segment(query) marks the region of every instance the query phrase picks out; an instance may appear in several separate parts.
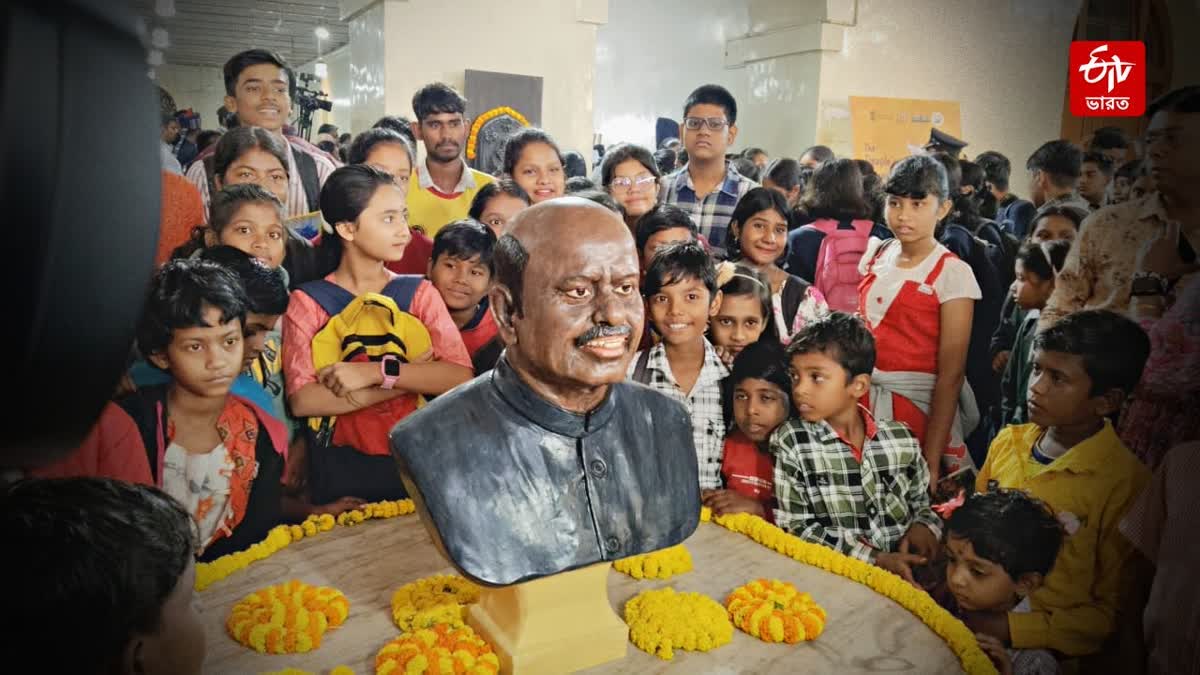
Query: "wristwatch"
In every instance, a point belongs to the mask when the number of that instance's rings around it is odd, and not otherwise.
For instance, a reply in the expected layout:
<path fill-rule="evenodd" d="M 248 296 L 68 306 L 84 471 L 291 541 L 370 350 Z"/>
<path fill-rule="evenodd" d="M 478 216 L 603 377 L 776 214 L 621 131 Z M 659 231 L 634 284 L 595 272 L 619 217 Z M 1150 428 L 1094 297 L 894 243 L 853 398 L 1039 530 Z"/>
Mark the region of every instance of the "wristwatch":
<path fill-rule="evenodd" d="M 1167 294 L 1170 285 L 1167 279 L 1156 273 L 1150 272 L 1134 273 L 1130 283 L 1130 293 L 1131 297 L 1143 297 L 1164 296 Z"/>
<path fill-rule="evenodd" d="M 399 357 L 393 354 L 387 354 L 382 357 L 380 362 L 383 379 L 381 384 L 381 388 L 389 390 L 393 388 L 400 373 L 401 363 Z"/>

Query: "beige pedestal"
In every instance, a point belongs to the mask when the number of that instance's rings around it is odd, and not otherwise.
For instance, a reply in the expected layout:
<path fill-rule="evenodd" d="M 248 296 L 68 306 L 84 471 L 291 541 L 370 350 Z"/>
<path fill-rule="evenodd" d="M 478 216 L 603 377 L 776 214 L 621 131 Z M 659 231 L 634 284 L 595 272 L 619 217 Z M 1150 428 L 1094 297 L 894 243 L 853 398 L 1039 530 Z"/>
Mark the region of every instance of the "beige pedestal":
<path fill-rule="evenodd" d="M 468 623 L 493 646 L 501 661 L 501 673 L 515 675 L 555 675 L 572 672 L 625 658 L 628 641 L 628 627 L 615 614 L 609 602 L 607 586 L 611 563 L 602 563 L 576 570 L 502 588 L 484 588 L 479 603 L 469 608 Z"/>

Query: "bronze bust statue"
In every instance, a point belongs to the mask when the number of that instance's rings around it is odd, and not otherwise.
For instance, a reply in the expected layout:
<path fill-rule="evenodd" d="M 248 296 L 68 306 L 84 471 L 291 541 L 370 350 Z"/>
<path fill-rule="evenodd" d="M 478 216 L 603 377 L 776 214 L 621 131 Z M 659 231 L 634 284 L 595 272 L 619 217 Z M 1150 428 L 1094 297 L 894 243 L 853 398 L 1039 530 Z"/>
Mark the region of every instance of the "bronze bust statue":
<path fill-rule="evenodd" d="M 639 341 L 644 315 L 635 242 L 622 220 L 604 206 L 568 196 L 536 205 L 518 214 L 496 246 L 496 284 L 489 295 L 505 351 L 494 370 L 447 393 L 399 423 L 391 433 L 391 447 L 407 486 L 439 546 L 464 575 L 486 585 L 508 585 L 682 543 L 697 527 L 700 502 L 696 459 L 687 409 L 663 395 L 624 378 Z"/>

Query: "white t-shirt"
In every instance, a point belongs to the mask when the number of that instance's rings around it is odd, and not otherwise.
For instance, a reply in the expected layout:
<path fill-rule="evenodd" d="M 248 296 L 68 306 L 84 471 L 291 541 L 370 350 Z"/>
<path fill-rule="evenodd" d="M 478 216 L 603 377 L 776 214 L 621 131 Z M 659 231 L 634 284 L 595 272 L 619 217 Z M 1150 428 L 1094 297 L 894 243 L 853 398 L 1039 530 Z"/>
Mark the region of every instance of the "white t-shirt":
<path fill-rule="evenodd" d="M 172 442 L 164 454 L 163 490 L 182 504 L 196 519 L 200 541 L 205 547 L 211 541 L 223 519 L 231 490 L 232 462 L 226 447 L 222 443 L 208 453 L 190 453 L 180 445 Z"/>
<path fill-rule="evenodd" d="M 950 251 L 944 246 L 937 243 L 932 252 L 916 267 L 904 269 L 896 266 L 902 247 L 897 243 L 886 247 L 874 265 L 876 278 L 869 291 L 866 301 L 865 314 L 870 326 L 875 327 L 882 321 L 888 309 L 898 295 L 905 282 L 913 280 L 924 287 L 924 282 L 940 258 Z M 954 255 L 945 262 L 939 275 L 929 290 L 936 293 L 940 303 L 961 298 L 981 299 L 982 295 L 980 288 L 969 265 Z M 882 243 L 873 237 L 860 263 L 860 272 L 866 275 L 867 267 Z"/>

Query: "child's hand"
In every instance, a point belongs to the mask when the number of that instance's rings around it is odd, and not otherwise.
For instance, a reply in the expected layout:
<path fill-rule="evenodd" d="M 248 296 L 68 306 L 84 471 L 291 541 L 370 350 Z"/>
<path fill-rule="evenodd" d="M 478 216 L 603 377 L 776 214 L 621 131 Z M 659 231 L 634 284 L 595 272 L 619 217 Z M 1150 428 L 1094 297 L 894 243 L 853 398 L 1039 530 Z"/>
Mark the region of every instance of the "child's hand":
<path fill-rule="evenodd" d="M 1012 663 L 1005 645 L 993 636 L 980 633 L 976 635 L 980 648 L 992 661 L 1000 675 L 1013 675 Z"/>
<path fill-rule="evenodd" d="M 341 498 L 334 502 L 327 504 L 313 507 L 313 513 L 317 515 L 326 514 L 337 516 L 344 512 L 358 508 L 366 504 L 366 501 L 360 498 L 347 496 Z"/>
<path fill-rule="evenodd" d="M 710 508 L 716 516 L 737 513 L 749 513 L 761 517 L 765 517 L 765 509 L 762 502 L 739 494 L 731 490 L 711 490 L 702 499 L 702 503 Z"/>
<path fill-rule="evenodd" d="M 928 562 L 926 558 L 912 553 L 899 553 L 882 552 L 876 555 L 875 564 L 898 575 L 915 587 L 920 588 L 913 575 L 911 567 L 915 565 L 923 565 Z"/>
<path fill-rule="evenodd" d="M 303 433 L 297 433 L 289 447 L 288 456 L 285 465 L 282 482 L 286 490 L 295 493 L 302 493 L 307 485 L 308 461 L 308 445 Z"/>
<path fill-rule="evenodd" d="M 722 363 L 728 367 L 732 367 L 732 364 L 738 352 L 732 348 L 727 346 L 713 346 Z"/>
<path fill-rule="evenodd" d="M 907 531 L 900 541 L 898 549 L 900 553 L 914 553 L 928 559 L 933 560 L 937 558 L 940 550 L 940 544 L 937 538 L 926 525 L 919 523 L 914 523 Z"/>
<path fill-rule="evenodd" d="M 317 374 L 318 381 L 338 397 L 345 397 L 350 393 L 369 387 L 375 387 L 379 385 L 381 378 L 380 365 L 376 362 L 339 362 L 322 369 Z"/>
<path fill-rule="evenodd" d="M 996 354 L 992 362 L 992 367 L 994 372 L 999 373 L 1003 371 L 1007 364 L 1011 355 L 1011 351 L 1005 350 Z"/>

